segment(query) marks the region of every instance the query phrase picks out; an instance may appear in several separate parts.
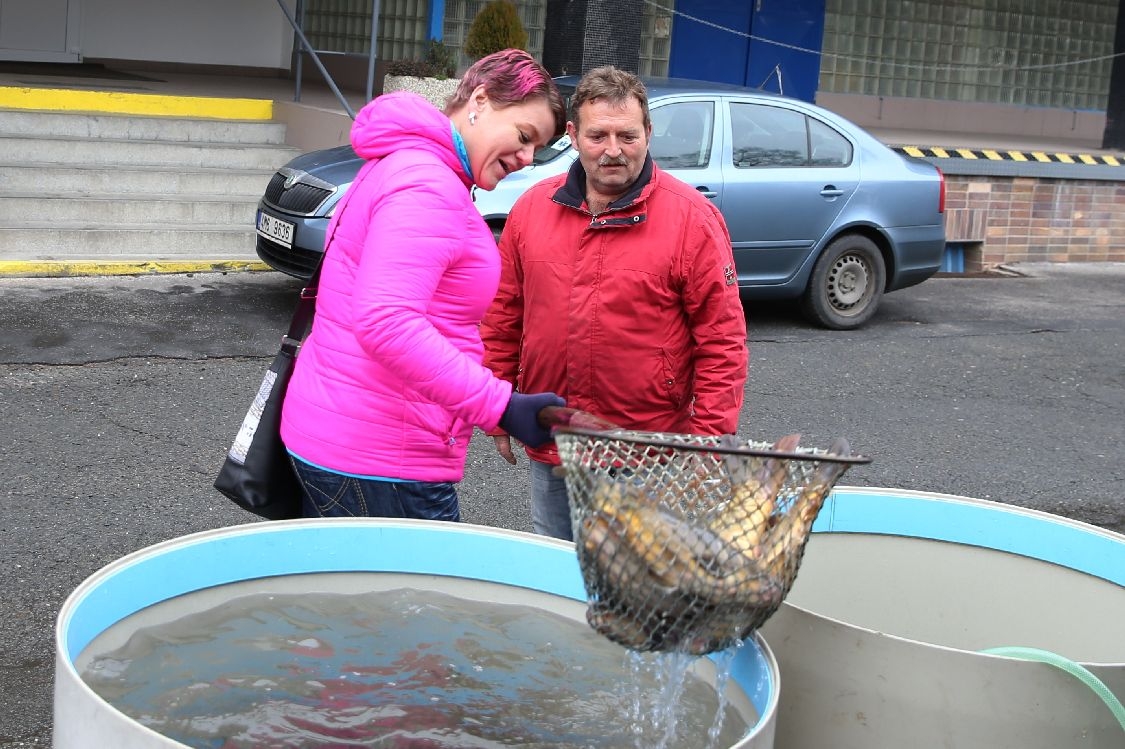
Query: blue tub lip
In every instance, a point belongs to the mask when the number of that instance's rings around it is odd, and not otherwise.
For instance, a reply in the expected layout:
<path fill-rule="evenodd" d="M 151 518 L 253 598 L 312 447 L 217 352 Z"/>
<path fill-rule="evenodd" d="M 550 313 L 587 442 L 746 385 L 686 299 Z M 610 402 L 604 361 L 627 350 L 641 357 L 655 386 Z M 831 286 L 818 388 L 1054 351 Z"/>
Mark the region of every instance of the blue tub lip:
<path fill-rule="evenodd" d="M 993 501 L 941 493 L 872 487 L 837 486 L 826 501 L 812 528 L 814 533 L 860 533 L 894 535 L 949 542 L 998 550 L 1058 565 L 1094 576 L 1125 587 L 1125 536 L 1100 527 L 1040 511 Z"/>
<path fill-rule="evenodd" d="M 469 524 L 403 519 L 360 518 L 354 519 L 309 519 L 252 523 L 207 530 L 163 541 L 128 554 L 98 570 L 73 591 L 59 613 L 60 637 L 66 637 L 62 651 L 72 661 L 100 632 L 134 612 L 179 595 L 219 585 L 279 575 L 325 572 L 390 571 L 483 579 L 519 587 L 532 588 L 584 601 L 585 595 L 572 544 L 532 534 Z M 532 549 L 536 561 L 546 560 L 551 564 L 504 565 L 473 554 L 476 549 L 444 543 L 436 539 L 468 538 L 471 545 L 512 540 L 517 533 L 522 548 Z M 308 536 L 330 528 L 337 549 L 347 549 L 346 553 L 307 542 Z M 398 551 L 410 559 L 409 570 L 405 564 L 392 567 L 384 559 Z M 455 565 L 467 557 L 485 568 L 455 572 Z M 427 555 L 418 555 L 413 543 L 427 543 Z M 76 614 L 91 617 L 86 624 L 75 623 Z M 228 557 L 218 553 L 235 546 L 236 556 Z M 348 547 L 345 542 L 350 539 L 364 542 Z"/>
<path fill-rule="evenodd" d="M 103 567 L 82 582 L 63 603 L 56 621 L 56 652 L 69 677 L 87 691 L 73 663 L 94 638 L 114 624 L 143 608 L 187 593 L 219 585 L 281 575 L 326 572 L 384 571 L 483 580 L 550 593 L 582 602 L 587 601 L 573 543 L 529 533 L 472 524 L 403 519 L 361 518 L 258 522 L 203 531 L 163 541 L 128 554 Z M 780 678 L 776 660 L 761 635 L 754 632 L 752 650 L 733 659 L 731 675 L 747 695 L 760 717 L 746 739 L 773 722 L 779 700 Z M 300 540 L 329 528 L 336 548 L 348 548 L 345 555 Z M 515 565 L 496 558 L 496 543 L 519 545 L 521 564 Z M 384 559 L 409 558 L 411 564 L 389 565 Z M 427 554 L 411 554 L 419 542 L 427 548 Z M 473 566 L 458 568 L 467 558 Z M 348 540 L 364 541 L 347 547 Z M 219 552 L 233 550 L 237 553 L 228 556 Z M 90 691 L 91 699 L 101 700 Z"/>

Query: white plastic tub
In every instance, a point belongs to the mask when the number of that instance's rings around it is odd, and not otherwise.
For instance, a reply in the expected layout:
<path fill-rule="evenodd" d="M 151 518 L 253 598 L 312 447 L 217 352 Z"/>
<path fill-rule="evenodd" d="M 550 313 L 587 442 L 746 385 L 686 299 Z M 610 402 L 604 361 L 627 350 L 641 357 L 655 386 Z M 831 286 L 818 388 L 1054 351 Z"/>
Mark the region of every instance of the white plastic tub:
<path fill-rule="evenodd" d="M 146 548 L 114 562 L 88 578 L 65 601 L 57 621 L 54 714 L 54 746 L 63 749 L 149 749 L 184 746 L 128 718 L 93 692 L 81 679 L 75 663 L 90 642 L 122 620 L 155 604 L 203 590 L 221 602 L 227 587 L 240 594 L 306 573 L 369 572 L 384 573 L 398 585 L 408 578 L 427 588 L 437 579 L 461 579 L 471 592 L 473 580 L 503 585 L 502 603 L 529 599 L 528 605 L 551 606 L 550 597 L 566 603 L 555 612 L 581 618 L 585 595 L 572 544 L 534 535 L 466 524 L 417 521 L 331 519 L 257 523 L 194 534 Z M 779 683 L 776 663 L 764 640 L 757 636 L 736 654 L 730 678 L 751 703 L 759 718 L 744 739 L 733 745 L 739 749 L 770 749 L 773 745 Z M 479 589 L 496 591 L 495 584 Z"/>
<path fill-rule="evenodd" d="M 1044 663 L 982 653 L 985 649 L 1011 647 L 1049 651 L 1077 664 L 1102 682 L 1119 702 L 1125 699 L 1125 536 L 1049 514 L 976 499 L 931 493 L 837 487 L 816 521 L 798 578 L 786 602 L 761 630 L 776 655 L 783 679 L 776 743 L 778 749 L 887 749 L 941 747 L 960 749 L 1120 749 L 1125 746 L 1125 731 L 1103 699 L 1072 673 Z"/>

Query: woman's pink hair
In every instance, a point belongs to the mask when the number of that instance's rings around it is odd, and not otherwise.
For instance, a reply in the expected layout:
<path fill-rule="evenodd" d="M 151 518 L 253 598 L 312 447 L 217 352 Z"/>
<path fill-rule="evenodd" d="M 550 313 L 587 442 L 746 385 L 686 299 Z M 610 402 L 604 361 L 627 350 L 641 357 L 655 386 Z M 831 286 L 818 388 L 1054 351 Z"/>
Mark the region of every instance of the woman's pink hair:
<path fill-rule="evenodd" d="M 447 100 L 444 110 L 446 114 L 451 114 L 466 105 L 475 88 L 482 85 L 492 105 L 499 108 L 522 103 L 529 99 L 542 98 L 547 102 L 555 119 L 555 135 L 561 134 L 565 130 L 566 116 L 565 105 L 557 88 L 546 69 L 527 52 L 519 49 L 506 49 L 483 57 L 471 66 L 462 77 L 454 94 Z"/>

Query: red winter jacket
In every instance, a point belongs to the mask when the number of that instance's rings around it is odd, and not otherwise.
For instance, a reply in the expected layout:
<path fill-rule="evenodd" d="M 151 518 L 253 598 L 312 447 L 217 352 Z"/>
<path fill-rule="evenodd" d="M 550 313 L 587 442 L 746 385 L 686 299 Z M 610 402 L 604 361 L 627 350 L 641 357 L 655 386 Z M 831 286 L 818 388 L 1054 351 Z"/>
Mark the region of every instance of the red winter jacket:
<path fill-rule="evenodd" d="M 594 218 L 585 205 L 585 172 L 577 160 L 568 173 L 533 185 L 513 206 L 501 239 L 502 274 L 498 293 L 480 327 L 486 350 L 484 364 L 525 393 L 552 391 L 565 398 L 568 406 L 588 411 L 630 429 L 695 434 L 736 433 L 748 363 L 745 316 L 739 298 L 729 233 L 719 211 L 694 189 L 661 170 L 648 158 L 636 185 L 605 212 Z M 554 445 L 527 452 L 532 459 L 558 464 L 557 450 Z"/>

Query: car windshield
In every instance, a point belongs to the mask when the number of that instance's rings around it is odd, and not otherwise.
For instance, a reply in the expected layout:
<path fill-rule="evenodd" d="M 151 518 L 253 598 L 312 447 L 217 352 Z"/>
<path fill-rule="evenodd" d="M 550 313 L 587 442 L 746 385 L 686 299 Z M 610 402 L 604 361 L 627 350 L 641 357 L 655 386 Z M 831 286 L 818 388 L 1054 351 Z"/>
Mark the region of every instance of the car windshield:
<path fill-rule="evenodd" d="M 536 151 L 533 157 L 532 165 L 540 165 L 548 163 L 567 151 L 571 144 L 569 136 L 565 132 L 559 136 L 551 140 L 544 146 Z M 559 85 L 558 88 L 569 116 L 570 102 L 576 88 L 571 85 Z"/>
<path fill-rule="evenodd" d="M 569 149 L 571 142 L 569 135 L 564 133 L 547 144 L 547 145 L 537 150 L 534 155 L 532 161 L 533 165 L 541 165 L 550 162 Z"/>

